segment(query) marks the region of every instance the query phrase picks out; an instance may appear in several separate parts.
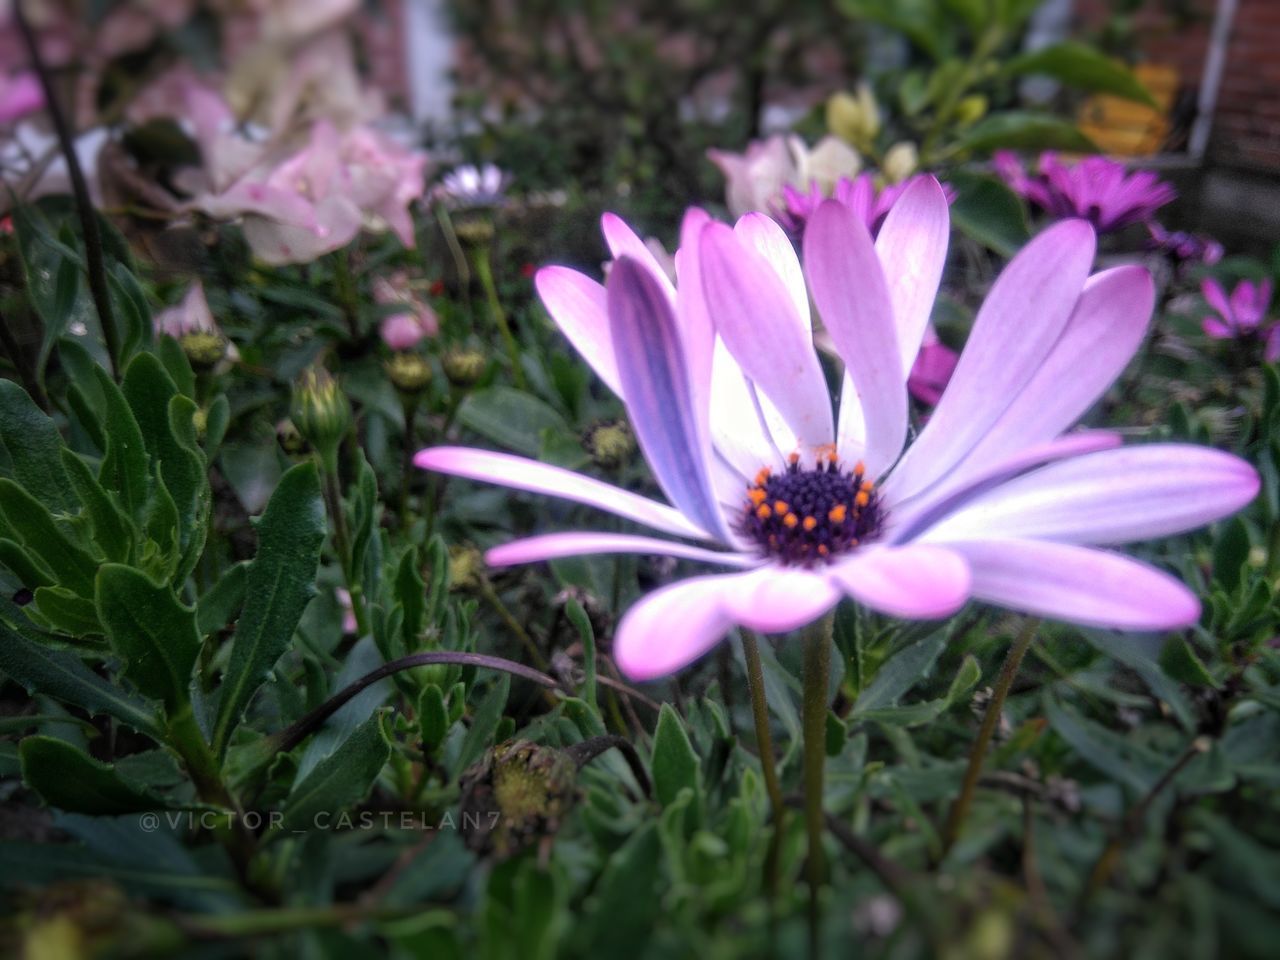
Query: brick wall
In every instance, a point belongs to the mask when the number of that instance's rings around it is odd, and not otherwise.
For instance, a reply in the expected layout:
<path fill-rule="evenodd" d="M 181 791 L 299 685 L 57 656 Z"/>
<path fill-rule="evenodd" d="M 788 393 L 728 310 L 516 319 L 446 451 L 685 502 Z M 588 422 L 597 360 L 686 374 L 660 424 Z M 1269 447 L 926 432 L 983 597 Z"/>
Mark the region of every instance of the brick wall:
<path fill-rule="evenodd" d="M 1280 172 L 1280 0 L 1239 0 L 1229 39 L 1226 60 L 1208 147 L 1208 159 L 1219 164 Z M 1172 65 L 1178 70 L 1192 104 L 1201 79 L 1217 0 L 1187 0 L 1193 19 L 1181 23 L 1167 12 L 1168 4 L 1159 0 L 1147 0 L 1135 21 L 1139 38 L 1139 55 L 1146 60 Z M 1112 15 L 1111 4 L 1102 0 L 1076 0 L 1077 16 L 1084 31 L 1096 30 Z"/>

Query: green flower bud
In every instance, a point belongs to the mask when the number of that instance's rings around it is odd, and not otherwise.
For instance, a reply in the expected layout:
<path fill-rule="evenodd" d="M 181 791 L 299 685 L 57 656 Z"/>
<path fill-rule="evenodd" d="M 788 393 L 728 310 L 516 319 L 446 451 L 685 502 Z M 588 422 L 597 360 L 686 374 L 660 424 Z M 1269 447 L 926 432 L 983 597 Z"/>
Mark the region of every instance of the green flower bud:
<path fill-rule="evenodd" d="M 291 455 L 297 455 L 305 452 L 307 446 L 306 441 L 292 421 L 286 418 L 278 422 L 276 426 L 277 441 L 284 452 Z"/>
<path fill-rule="evenodd" d="M 397 352 L 384 365 L 388 378 L 397 389 L 403 393 L 413 395 L 421 392 L 429 384 L 433 374 L 431 366 L 427 359 L 419 354 L 411 352 Z"/>
<path fill-rule="evenodd" d="M 203 408 L 197 408 L 192 415 L 192 421 L 196 434 L 197 438 L 203 440 L 207 435 L 208 418 L 207 411 Z"/>
<path fill-rule="evenodd" d="M 307 370 L 294 385 L 290 417 L 300 433 L 322 456 L 326 469 L 331 472 L 336 471 L 337 448 L 352 423 L 352 412 L 350 402 L 332 376 L 322 366 Z"/>
<path fill-rule="evenodd" d="M 893 145 L 885 154 L 882 164 L 882 170 L 889 183 L 900 183 L 916 172 L 919 164 L 918 150 L 912 142 L 903 141 Z"/>
<path fill-rule="evenodd" d="M 623 464 L 634 453 L 636 446 L 634 435 L 628 423 L 624 421 L 615 421 L 598 425 L 589 429 L 584 438 L 584 447 L 597 465 L 605 469 L 615 469 Z"/>
<path fill-rule="evenodd" d="M 455 225 L 455 232 L 460 242 L 471 247 L 482 247 L 492 242 L 495 234 L 495 229 L 491 220 L 482 216 L 469 216 L 459 220 Z"/>
<path fill-rule="evenodd" d="M 869 151 L 880 130 L 881 122 L 878 104 L 870 87 L 865 84 L 859 84 L 856 95 L 843 91 L 833 94 L 826 103 L 826 120 L 828 129 L 831 133 L 862 151 Z"/>
<path fill-rule="evenodd" d="M 487 365 L 487 357 L 479 350 L 467 348 L 454 348 L 445 352 L 441 359 L 443 368 L 447 378 L 453 386 L 464 389 L 473 386 L 483 374 Z"/>
<path fill-rule="evenodd" d="M 483 553 L 472 544 L 454 545 L 449 548 L 448 573 L 451 590 L 464 591 L 475 591 L 481 585 L 483 578 L 484 564 Z"/>
<path fill-rule="evenodd" d="M 577 764 L 565 752 L 523 740 L 510 740 L 491 748 L 480 761 L 462 775 L 461 825 L 464 839 L 470 849 L 505 859 L 543 838 L 553 837 L 576 800 Z"/>
<path fill-rule="evenodd" d="M 961 128 L 966 127 L 978 121 L 988 112 L 988 100 L 983 94 L 972 94 L 963 98 L 956 106 L 956 122 Z"/>
<path fill-rule="evenodd" d="M 227 355 L 228 341 L 216 332 L 199 330 L 184 334 L 179 339 L 179 343 L 194 370 L 198 372 L 207 372 L 213 370 Z"/>

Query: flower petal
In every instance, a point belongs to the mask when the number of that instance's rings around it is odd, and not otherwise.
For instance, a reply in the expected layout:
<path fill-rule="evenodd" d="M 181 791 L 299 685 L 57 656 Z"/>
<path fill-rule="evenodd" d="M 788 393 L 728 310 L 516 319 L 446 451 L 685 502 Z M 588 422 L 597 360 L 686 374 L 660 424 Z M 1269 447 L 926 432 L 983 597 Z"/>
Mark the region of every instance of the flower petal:
<path fill-rule="evenodd" d="M 946 259 L 950 233 L 949 206 L 943 188 L 932 175 L 924 175 L 913 179 L 890 209 L 875 241 L 875 250 L 881 262 L 893 308 L 904 375 L 912 369 L 930 318 Z"/>
<path fill-rule="evenodd" d="M 601 218 L 601 228 L 613 258 L 617 260 L 625 256 L 635 260 L 655 277 L 668 297 L 674 301 L 675 289 L 670 278 L 651 250 L 637 234 L 618 216 L 607 211 Z"/>
<path fill-rule="evenodd" d="M 1152 444 L 1100 452 L 1055 463 L 1001 485 L 970 502 L 921 536 L 931 542 L 992 537 L 1054 540 L 1059 542 L 1104 544 L 1153 539 L 1199 527 L 1231 514 L 1252 501 L 1261 486 L 1257 471 L 1245 461 L 1219 450 L 1180 444 Z"/>
<path fill-rule="evenodd" d="M 613 643 L 613 656 L 622 673 L 634 681 L 652 680 L 677 671 L 702 656 L 724 637 L 734 624 L 722 605 L 722 597 L 727 582 L 741 574 L 695 577 L 677 582 L 647 595 L 631 607 L 618 624 Z"/>
<path fill-rule="evenodd" d="M 626 406 L 639 443 L 659 483 L 675 505 L 701 527 L 728 539 L 727 527 L 716 499 L 707 468 L 709 450 L 702 440 L 682 339 L 669 298 L 651 271 L 626 254 L 616 261 L 606 283 L 609 321 Z"/>
<path fill-rule="evenodd" d="M 762 213 L 754 212 L 742 216 L 734 226 L 734 232 L 746 245 L 760 253 L 770 264 L 785 286 L 792 299 L 796 312 L 806 329 L 811 330 L 810 305 L 803 272 L 793 244 L 782 229 L 774 220 Z"/>
<path fill-rule="evenodd" d="M 808 331 L 797 313 L 790 293 L 764 256 L 743 243 L 727 225 L 714 223 L 706 225 L 701 236 L 701 268 L 707 307 L 726 346 L 747 377 L 773 402 L 801 443 L 812 448 L 830 443 L 833 436 L 832 409 L 823 374 Z"/>
<path fill-rule="evenodd" d="M 712 535 L 671 507 L 578 473 L 526 458 L 492 451 L 446 446 L 420 450 L 413 459 L 416 467 L 474 480 L 499 484 L 515 489 L 557 497 L 588 505 L 677 536 L 714 540 Z"/>
<path fill-rule="evenodd" d="M 748 568 L 760 565 L 763 561 L 749 555 L 704 549 L 681 543 L 642 536 L 599 532 L 579 532 L 575 531 L 534 536 L 510 542 L 491 549 L 485 553 L 486 562 L 492 566 L 509 566 L 557 558 L 591 554 L 635 553 L 674 557 L 735 567 Z"/>
<path fill-rule="evenodd" d="M 881 264 L 865 225 L 839 201 L 827 201 L 818 207 L 807 226 L 803 244 L 805 267 L 818 311 L 856 389 L 865 425 L 865 450 L 859 455 L 851 448 L 857 437 L 841 433 L 839 448 L 845 459 L 864 459 L 871 477 L 878 476 L 894 463 L 902 449 L 907 427 L 906 368 L 902 365 L 893 307 Z"/>
<path fill-rule="evenodd" d="M 1004 459 L 1022 448 L 1046 442 L 1071 426 L 1103 395 L 1127 365 L 1145 335 L 1154 304 L 1154 287 L 1149 271 L 1139 266 L 1123 266 L 1090 276 L 1060 339 L 1000 417 L 953 471 L 954 476 L 963 476 L 993 461 Z"/>
<path fill-rule="evenodd" d="M 983 540 L 947 543 L 948 548 L 966 557 L 972 574 L 972 595 L 977 599 L 1032 614 L 1089 626 L 1138 631 L 1161 631 L 1187 627 L 1197 621 L 1201 607 L 1196 597 L 1183 583 L 1161 571 L 1117 553 L 1068 544 L 1021 540 Z"/>
<path fill-rule="evenodd" d="M 603 285 L 572 269 L 560 266 L 548 266 L 539 270 L 535 277 L 535 285 L 542 302 L 563 334 L 616 395 L 623 395 L 607 318 L 606 293 Z"/>
<path fill-rule="evenodd" d="M 845 593 L 869 607 L 892 616 L 917 619 L 934 619 L 950 616 L 968 600 L 970 589 L 970 574 L 965 561 L 953 551 L 931 546 L 907 545 L 902 547 L 871 548 L 857 552 L 832 566 L 827 574 Z"/>
<path fill-rule="evenodd" d="M 913 495 L 947 474 L 988 431 L 1036 372 L 1061 335 L 1081 293 L 1093 258 L 1095 246 L 1094 231 L 1083 221 L 1068 220 L 1050 227 L 1026 245 L 1000 274 L 980 310 L 953 377 L 926 427 L 895 468 L 893 480 L 900 496 Z"/>
<path fill-rule="evenodd" d="M 799 568 L 768 565 L 730 579 L 722 596 L 724 607 L 735 623 L 763 633 L 783 633 L 805 626 L 822 616 L 840 600 L 841 592 L 824 574 Z"/>

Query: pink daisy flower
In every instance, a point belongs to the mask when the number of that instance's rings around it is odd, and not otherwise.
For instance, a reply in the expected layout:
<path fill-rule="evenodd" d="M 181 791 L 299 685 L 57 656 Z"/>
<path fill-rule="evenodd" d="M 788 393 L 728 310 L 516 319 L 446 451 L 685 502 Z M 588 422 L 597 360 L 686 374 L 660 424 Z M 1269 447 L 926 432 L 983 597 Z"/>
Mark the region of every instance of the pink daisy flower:
<path fill-rule="evenodd" d="M 1280 359 L 1280 323 L 1264 324 L 1273 294 L 1273 284 L 1269 278 L 1256 283 L 1249 280 L 1242 280 L 1237 283 L 1229 298 L 1221 285 L 1213 278 L 1204 278 L 1201 287 L 1202 295 L 1214 313 L 1203 318 L 1202 327 L 1206 335 L 1213 339 L 1231 339 L 1255 337 L 1265 342 L 1264 358 L 1268 363 Z"/>
<path fill-rule="evenodd" d="M 993 165 L 998 175 L 1017 193 L 1055 218 L 1081 218 L 1089 221 L 1100 234 L 1115 231 L 1134 223 L 1150 221 L 1157 209 L 1172 201 L 1177 195 L 1173 187 L 1150 171 L 1129 172 L 1123 164 L 1101 156 L 1089 156 L 1073 164 L 1063 163 L 1055 152 L 1041 153 L 1036 174 L 1027 174 L 1015 154 L 1008 151 L 997 151 L 993 158 Z"/>
<path fill-rule="evenodd" d="M 582 531 L 544 533 L 489 550 L 488 563 L 507 566 L 573 555 L 630 552 L 666 555 L 730 569 L 681 579 L 642 598 L 620 620 L 612 650 L 621 668 L 634 680 L 663 676 L 702 656 L 738 624 L 769 634 L 795 630 L 822 616 L 847 597 L 892 617 L 946 618 L 971 598 L 1047 617 L 1115 629 L 1166 630 L 1195 623 L 1200 603 L 1185 585 L 1161 570 L 1100 546 L 1161 537 L 1208 523 L 1248 504 L 1260 485 L 1252 466 L 1222 451 L 1172 443 L 1121 448 L 1114 433 L 1066 433 L 1117 377 L 1142 340 L 1153 305 L 1153 285 L 1145 269 L 1128 265 L 1089 276 L 1095 247 L 1092 227 L 1079 221 L 1061 222 L 1038 236 L 1004 269 L 976 318 L 969 342 L 929 422 L 908 448 L 907 377 L 926 329 L 950 237 L 948 206 L 938 181 L 925 177 L 903 192 L 873 242 L 864 222 L 837 200 L 820 205 L 806 229 L 803 266 L 780 226 L 761 214 L 747 214 L 732 228 L 695 209 L 685 217 L 673 285 L 635 234 L 611 214 L 602 223 L 616 262 L 604 286 L 567 267 L 545 267 L 536 278 L 540 296 L 566 336 L 623 401 L 642 449 L 669 505 L 555 466 L 505 454 L 452 446 L 419 451 L 417 466 L 595 506 L 674 538 Z M 846 368 L 839 408 L 834 408 L 812 340 L 811 296 Z"/>

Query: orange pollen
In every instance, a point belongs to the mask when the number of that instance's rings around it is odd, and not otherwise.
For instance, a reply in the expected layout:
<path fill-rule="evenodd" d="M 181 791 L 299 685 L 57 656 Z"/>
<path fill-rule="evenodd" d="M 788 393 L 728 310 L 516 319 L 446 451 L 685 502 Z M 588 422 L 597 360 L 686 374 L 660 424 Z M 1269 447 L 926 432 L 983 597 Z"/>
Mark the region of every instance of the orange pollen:
<path fill-rule="evenodd" d="M 756 511 L 757 516 L 762 520 L 767 520 L 772 516 L 773 510 L 766 504 L 761 504 Z"/>
<path fill-rule="evenodd" d="M 799 522 L 798 517 L 793 513 L 787 513 L 783 519 L 784 525 L 789 528 L 794 528 Z"/>
<path fill-rule="evenodd" d="M 806 516 L 803 520 L 803 526 L 806 531 L 812 531 L 817 525 L 817 519 L 811 516 Z"/>
<path fill-rule="evenodd" d="M 748 491 L 748 499 L 754 504 L 758 506 L 762 504 L 766 496 L 766 492 L 764 490 L 757 487 Z"/>
<path fill-rule="evenodd" d="M 847 507 L 843 504 L 839 504 L 831 509 L 828 514 L 828 521 L 834 524 L 840 524 L 844 522 L 847 516 Z"/>
<path fill-rule="evenodd" d="M 824 544 L 819 544 L 817 550 L 820 555 L 825 556 L 829 554 L 829 548 Z"/>
<path fill-rule="evenodd" d="M 797 452 L 792 452 L 788 457 L 788 462 L 791 464 L 798 464 L 800 459 L 800 454 Z"/>
<path fill-rule="evenodd" d="M 767 466 L 758 472 L 755 479 L 755 486 L 764 486 L 771 475 L 771 471 Z"/>
<path fill-rule="evenodd" d="M 855 497 L 855 504 L 859 507 L 864 507 L 869 503 L 870 497 L 868 492 L 864 491 L 859 491 Z"/>
<path fill-rule="evenodd" d="M 855 475 L 860 475 L 865 474 L 866 470 L 864 462 L 858 461 L 854 467 L 854 471 Z"/>
<path fill-rule="evenodd" d="M 873 481 L 869 480 L 864 480 L 860 486 L 860 490 L 869 493 L 874 490 L 875 485 Z"/>
<path fill-rule="evenodd" d="M 773 505 L 774 511 L 778 514 L 785 514 L 789 512 L 790 508 L 786 502 L 782 500 L 777 500 Z"/>

